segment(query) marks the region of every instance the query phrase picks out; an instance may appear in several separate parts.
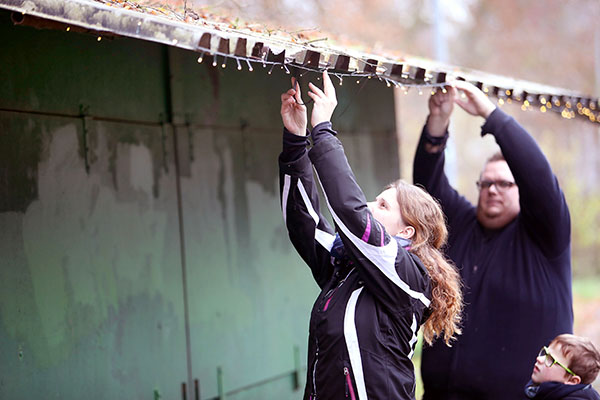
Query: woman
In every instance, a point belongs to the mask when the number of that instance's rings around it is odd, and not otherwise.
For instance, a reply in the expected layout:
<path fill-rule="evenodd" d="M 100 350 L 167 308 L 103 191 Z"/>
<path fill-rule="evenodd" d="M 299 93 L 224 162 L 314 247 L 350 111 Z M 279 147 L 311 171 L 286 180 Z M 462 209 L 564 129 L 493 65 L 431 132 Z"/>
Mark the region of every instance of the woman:
<path fill-rule="evenodd" d="M 367 203 L 350 169 L 341 144 L 331 126 L 330 119 L 337 104 L 335 90 L 327 73 L 323 72 L 323 91 L 310 82 L 308 94 L 314 101 L 311 119 L 313 148 L 307 153 L 307 114 L 299 90 L 291 89 L 281 96 L 281 113 L 284 125 L 283 150 L 279 160 L 282 209 L 292 243 L 310 268 L 315 279 L 322 290 L 312 310 L 309 335 L 307 378 L 304 399 L 414 399 L 415 381 L 411 359 L 416 344 L 418 327 L 424 325 L 424 339 L 429 343 L 441 336 L 448 346 L 453 336 L 460 333 L 458 325 L 462 301 L 457 272 L 440 253 L 440 247 L 445 243 L 447 232 L 442 212 L 438 204 L 424 190 L 400 181 L 390 184 L 373 202 Z M 317 189 L 313 177 L 313 167 L 320 182 L 337 229 L 338 236 L 320 214 Z"/>

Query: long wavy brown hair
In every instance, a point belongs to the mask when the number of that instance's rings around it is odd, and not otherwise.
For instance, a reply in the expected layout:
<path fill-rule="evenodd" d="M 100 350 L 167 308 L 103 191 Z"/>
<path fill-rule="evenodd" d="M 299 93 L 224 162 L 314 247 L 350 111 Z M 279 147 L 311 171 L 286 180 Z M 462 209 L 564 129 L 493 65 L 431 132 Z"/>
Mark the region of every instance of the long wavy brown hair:
<path fill-rule="evenodd" d="M 446 243 L 448 233 L 444 215 L 439 204 L 433 197 L 420 187 L 399 180 L 387 186 L 397 189 L 397 199 L 400 207 L 401 217 L 405 225 L 414 227 L 415 231 L 412 241 L 410 251 L 419 257 L 427 269 L 432 282 L 432 301 L 430 305 L 432 312 L 423 327 L 423 336 L 426 343 L 430 345 L 439 337 L 443 337 L 444 342 L 449 346 L 452 340 L 462 332 L 460 328 L 462 305 L 462 297 L 460 277 L 455 267 L 443 254 L 441 249 Z"/>

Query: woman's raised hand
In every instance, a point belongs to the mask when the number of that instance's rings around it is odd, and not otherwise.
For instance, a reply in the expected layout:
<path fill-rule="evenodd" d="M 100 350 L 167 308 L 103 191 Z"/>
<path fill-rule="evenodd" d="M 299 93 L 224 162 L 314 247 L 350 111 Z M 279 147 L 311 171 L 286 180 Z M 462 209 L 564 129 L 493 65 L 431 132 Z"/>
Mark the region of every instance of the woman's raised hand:
<path fill-rule="evenodd" d="M 301 94 L 299 86 L 295 78 L 292 78 L 292 89 L 290 89 L 281 95 L 281 113 L 283 124 L 288 131 L 299 136 L 306 136 L 307 126 L 307 116 L 306 107 L 301 98 Z"/>
<path fill-rule="evenodd" d="M 334 86 L 329 77 L 327 71 L 323 71 L 323 90 L 322 90 L 312 83 L 309 83 L 309 90 L 308 95 L 314 102 L 311 118 L 311 124 L 313 127 L 322 122 L 330 121 L 332 115 L 337 105 L 337 100 Z"/>

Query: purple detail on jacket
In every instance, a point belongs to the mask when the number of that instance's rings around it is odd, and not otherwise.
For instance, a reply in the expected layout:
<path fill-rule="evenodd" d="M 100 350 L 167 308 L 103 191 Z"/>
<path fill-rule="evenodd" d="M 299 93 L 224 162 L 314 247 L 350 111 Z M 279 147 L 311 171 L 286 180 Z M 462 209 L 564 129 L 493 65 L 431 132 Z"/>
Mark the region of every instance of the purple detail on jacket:
<path fill-rule="evenodd" d="M 367 215 L 367 225 L 364 233 L 361 239 L 365 242 L 368 242 L 368 239 L 370 235 L 371 227 L 370 215 Z"/>

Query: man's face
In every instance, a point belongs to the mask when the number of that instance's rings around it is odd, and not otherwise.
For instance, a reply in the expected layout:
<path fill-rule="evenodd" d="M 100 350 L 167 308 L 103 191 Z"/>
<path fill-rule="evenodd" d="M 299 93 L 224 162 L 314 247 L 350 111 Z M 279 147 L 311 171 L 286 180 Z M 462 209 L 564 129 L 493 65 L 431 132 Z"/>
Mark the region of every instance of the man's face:
<path fill-rule="evenodd" d="M 503 227 L 513 220 L 518 214 L 520 210 L 518 187 L 514 183 L 514 178 L 506 162 L 501 160 L 489 162 L 485 165 L 480 177 L 480 182 L 494 182 L 492 186 L 480 188 L 478 205 L 477 210 L 477 217 L 480 223 L 485 227 L 489 229 L 498 229 Z M 503 188 L 499 182 L 510 182 L 514 184 L 509 187 Z"/>
<path fill-rule="evenodd" d="M 547 366 L 546 361 L 547 356 L 537 356 L 531 377 L 533 383 L 538 384 L 549 381 L 561 382 L 562 383 L 567 383 L 571 375 L 567 373 L 565 369 L 556 363 L 550 367 Z M 548 352 L 555 360 L 568 367 L 569 361 L 564 355 L 561 350 L 561 345 L 553 342 L 548 348 Z"/>

